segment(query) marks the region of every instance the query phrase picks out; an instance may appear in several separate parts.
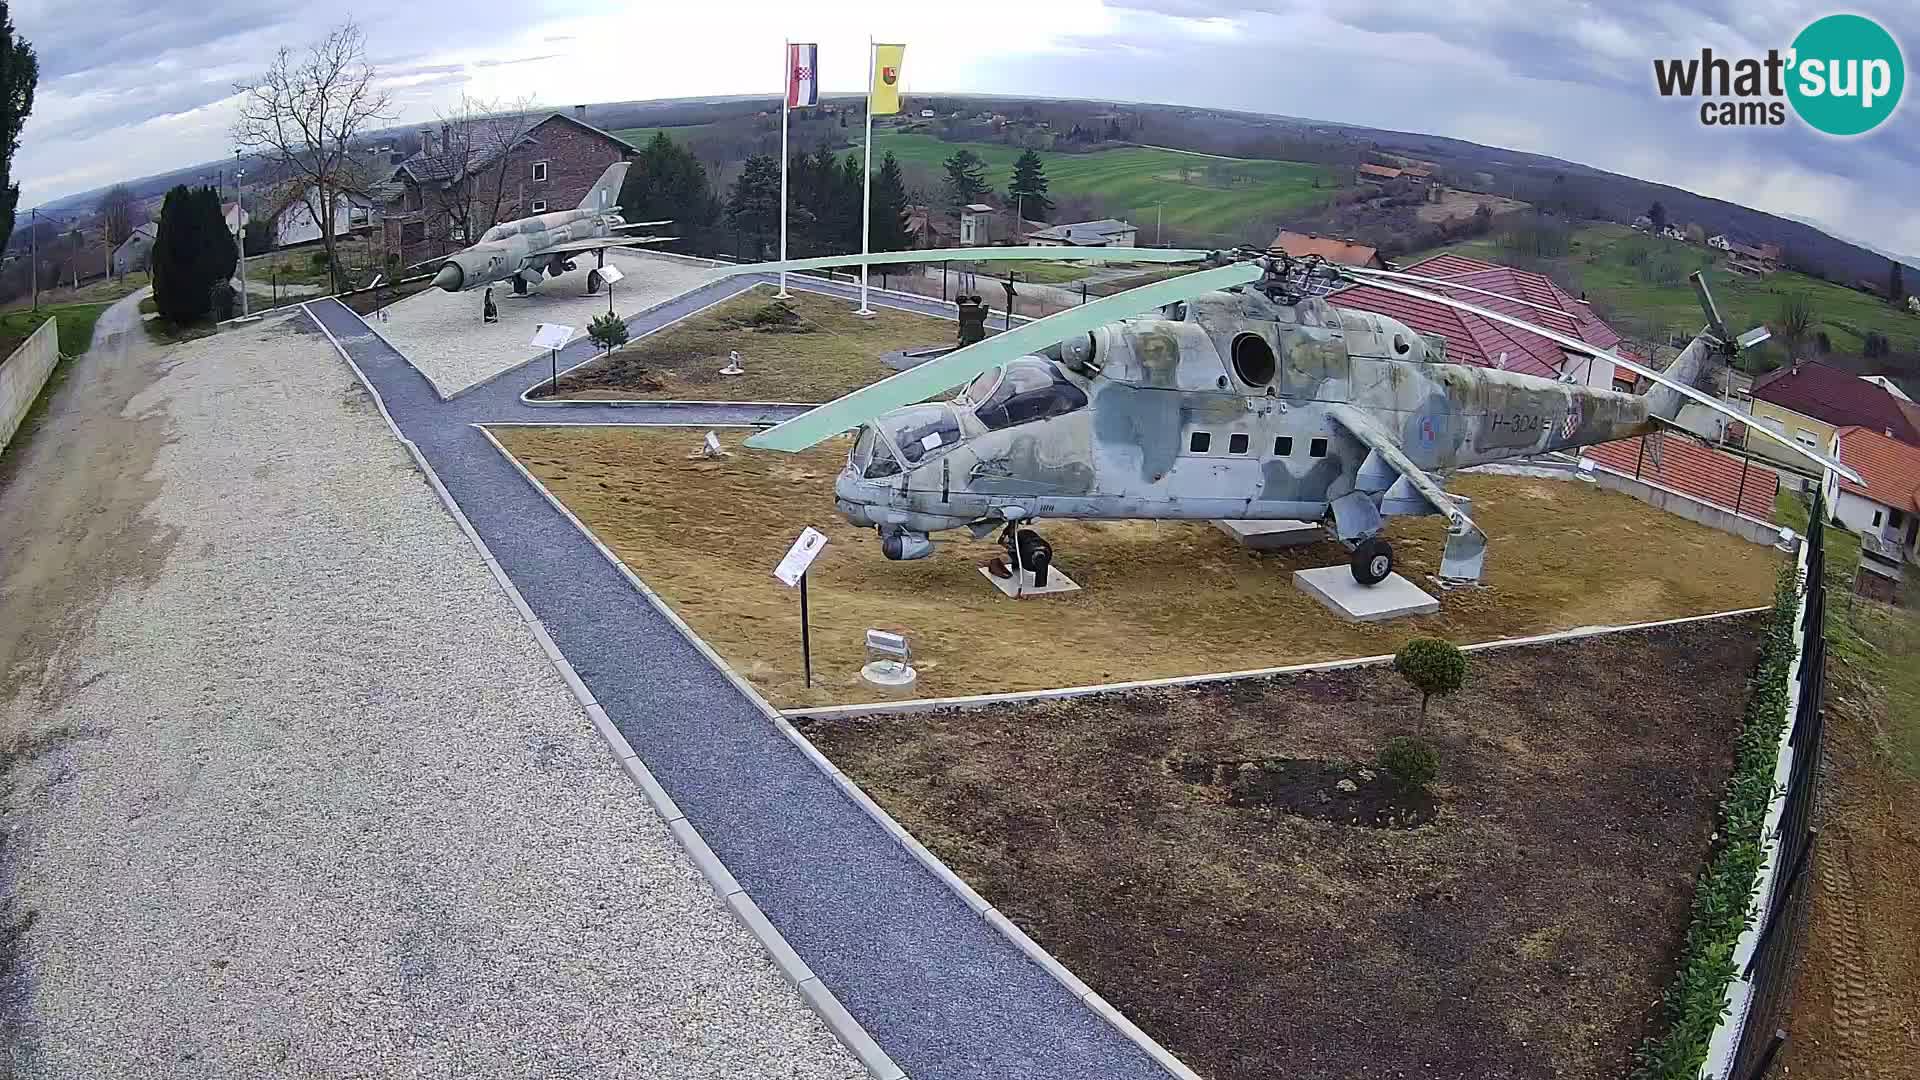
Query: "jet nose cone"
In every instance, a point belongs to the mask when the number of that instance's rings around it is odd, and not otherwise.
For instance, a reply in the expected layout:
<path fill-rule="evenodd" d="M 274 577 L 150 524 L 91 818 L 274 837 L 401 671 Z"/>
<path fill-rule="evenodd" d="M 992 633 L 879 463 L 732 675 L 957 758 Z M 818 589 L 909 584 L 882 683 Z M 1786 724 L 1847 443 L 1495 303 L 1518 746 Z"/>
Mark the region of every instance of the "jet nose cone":
<path fill-rule="evenodd" d="M 449 262 L 441 267 L 433 281 L 433 285 L 449 292 L 459 291 L 463 283 L 464 277 L 463 271 L 457 263 Z"/>

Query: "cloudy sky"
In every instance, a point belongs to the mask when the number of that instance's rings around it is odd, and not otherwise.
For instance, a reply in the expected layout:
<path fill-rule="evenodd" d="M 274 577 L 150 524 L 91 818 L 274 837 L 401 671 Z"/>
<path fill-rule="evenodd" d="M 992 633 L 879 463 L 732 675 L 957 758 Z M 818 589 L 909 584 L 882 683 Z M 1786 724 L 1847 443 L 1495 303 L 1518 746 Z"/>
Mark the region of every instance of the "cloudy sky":
<path fill-rule="evenodd" d="M 779 91 L 781 39 L 819 40 L 823 85 L 829 92 L 862 90 L 867 36 L 909 43 L 904 77 L 908 91 L 965 91 L 1123 99 L 1232 108 L 1439 134 L 1570 159 L 1821 223 L 1837 234 L 1920 255 L 1920 106 L 1911 100 L 1875 132 L 1848 141 L 1823 137 L 1791 119 L 1785 128 L 1714 130 L 1698 123 L 1697 104 L 1659 99 L 1652 89 L 1652 58 L 1696 54 L 1703 45 L 1733 57 L 1786 47 L 1808 21 L 1836 9 L 1768 0 L 1596 4 L 1546 0 L 1483 0 L 1467 6 L 1422 0 L 1240 0 L 1043 0 L 973 0 L 967 3 L 768 2 L 419 0 L 314 4 L 307 0 L 87 0 L 77 12 L 73 0 L 15 0 L 12 18 L 40 55 L 42 82 L 14 167 L 23 205 L 228 154 L 233 82 L 263 67 L 277 47 L 303 45 L 349 14 L 365 27 L 372 56 L 392 83 L 400 121 L 425 119 L 464 91 L 486 100 L 534 95 L 549 104 Z M 1844 8 L 1879 19 L 1912 55 L 1920 42 L 1920 6 L 1871 0 Z"/>

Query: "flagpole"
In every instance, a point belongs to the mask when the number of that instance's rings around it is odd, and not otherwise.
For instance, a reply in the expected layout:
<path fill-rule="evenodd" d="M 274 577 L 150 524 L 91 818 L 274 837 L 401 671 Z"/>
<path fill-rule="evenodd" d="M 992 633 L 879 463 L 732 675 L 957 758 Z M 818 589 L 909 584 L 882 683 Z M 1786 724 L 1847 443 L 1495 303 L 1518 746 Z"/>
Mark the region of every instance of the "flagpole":
<path fill-rule="evenodd" d="M 789 169 L 788 122 L 793 86 L 793 70 L 794 66 L 791 41 L 783 41 L 783 53 L 785 70 L 782 82 L 782 119 L 780 217 L 780 245 L 779 258 L 784 263 L 788 258 L 788 173 Z M 786 273 L 783 269 L 779 276 L 779 287 L 774 298 L 784 300 L 790 298 L 786 283 Z"/>
<path fill-rule="evenodd" d="M 873 124 L 873 85 L 876 74 L 876 55 L 873 40 L 869 38 L 869 89 L 866 106 L 863 181 L 862 244 L 861 252 L 863 257 L 870 254 L 870 227 Z M 860 305 L 855 314 L 862 317 L 873 317 L 874 313 L 868 305 L 868 267 L 863 258 L 860 268 Z"/>

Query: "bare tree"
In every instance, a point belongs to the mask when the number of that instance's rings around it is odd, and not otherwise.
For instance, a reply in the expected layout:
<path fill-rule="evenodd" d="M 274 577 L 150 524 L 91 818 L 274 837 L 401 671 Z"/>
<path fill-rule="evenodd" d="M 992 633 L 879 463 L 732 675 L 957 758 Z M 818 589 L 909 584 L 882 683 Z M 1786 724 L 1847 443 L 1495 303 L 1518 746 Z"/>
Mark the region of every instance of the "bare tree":
<path fill-rule="evenodd" d="M 134 217 L 138 207 L 138 201 L 130 188 L 123 184 L 115 184 L 104 192 L 95 207 L 97 218 L 106 235 L 106 241 L 110 247 L 117 246 L 129 237 L 134 226 Z"/>
<path fill-rule="evenodd" d="M 377 86 L 378 72 L 366 58 L 364 32 L 350 19 L 299 55 L 284 46 L 264 75 L 234 87 L 241 96 L 240 114 L 233 127 L 234 140 L 244 149 L 255 152 L 288 177 L 306 185 L 308 204 L 321 231 L 336 292 L 340 284 L 340 265 L 336 253 L 335 225 L 340 200 L 367 188 L 373 179 L 352 153 L 353 144 L 379 121 L 392 119 L 391 95 Z"/>
<path fill-rule="evenodd" d="M 435 215 L 448 230 L 457 228 L 467 244 L 500 220 L 510 194 L 514 194 L 520 217 L 525 214 L 526 201 L 510 185 L 509 176 L 514 164 L 526 164 L 520 150 L 531 129 L 541 121 L 536 96 L 528 95 L 509 102 L 479 99 L 464 94 L 454 106 L 437 114 L 440 122 L 439 156 L 447 171 L 445 177 L 422 187 L 423 203 L 431 201 Z"/>

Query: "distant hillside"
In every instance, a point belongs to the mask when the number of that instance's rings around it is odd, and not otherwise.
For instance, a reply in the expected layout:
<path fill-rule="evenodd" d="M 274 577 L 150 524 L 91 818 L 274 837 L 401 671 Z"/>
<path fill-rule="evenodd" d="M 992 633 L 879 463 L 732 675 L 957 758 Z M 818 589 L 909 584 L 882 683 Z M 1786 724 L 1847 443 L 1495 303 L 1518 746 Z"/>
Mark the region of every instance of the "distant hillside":
<path fill-rule="evenodd" d="M 1778 243 L 1794 267 L 1841 284 L 1886 282 L 1889 256 L 1806 223 L 1678 189 L 1544 156 L 1437 136 L 1368 128 L 1295 117 L 1138 103 L 927 93 L 907 102 L 910 118 L 930 107 L 941 117 L 930 131 L 948 140 L 993 141 L 1017 147 L 1045 126 L 1049 149 L 1082 153 L 1124 141 L 1243 158 L 1316 164 L 1340 171 L 1366 159 L 1403 157 L 1434 163 L 1436 177 L 1452 187 L 1520 200 L 1565 216 L 1628 222 L 1659 200 L 1673 223 L 1690 223 L 1752 243 Z M 728 181 L 748 154 L 778 151 L 778 101 L 759 95 L 603 103 L 587 106 L 587 121 L 601 128 L 646 136 L 660 128 L 688 142 L 719 183 Z M 841 127 L 840 117 L 810 110 L 795 116 L 794 149 L 809 148 L 823 140 L 842 148 L 858 131 Z M 234 166 L 232 161 L 212 161 L 130 181 L 139 196 L 153 201 L 175 182 L 204 182 Z M 417 146 L 418 123 L 397 126 L 369 137 L 408 152 Z M 102 188 L 47 203 L 43 211 L 89 212 Z M 1240 230 L 1251 241 L 1272 222 L 1250 220 Z M 1079 127 L 1097 138 L 1063 143 L 1057 136 Z M 829 95 L 829 104 L 858 106 L 859 95 Z M 1139 213 L 1138 205 L 1119 205 L 1117 212 Z M 1140 198 L 1127 195 L 1119 203 L 1138 204 Z M 1920 284 L 1920 262 L 1910 280 Z"/>

